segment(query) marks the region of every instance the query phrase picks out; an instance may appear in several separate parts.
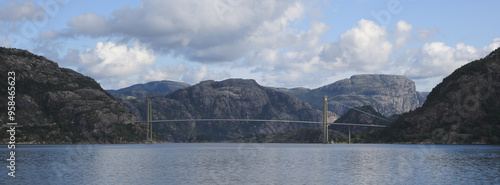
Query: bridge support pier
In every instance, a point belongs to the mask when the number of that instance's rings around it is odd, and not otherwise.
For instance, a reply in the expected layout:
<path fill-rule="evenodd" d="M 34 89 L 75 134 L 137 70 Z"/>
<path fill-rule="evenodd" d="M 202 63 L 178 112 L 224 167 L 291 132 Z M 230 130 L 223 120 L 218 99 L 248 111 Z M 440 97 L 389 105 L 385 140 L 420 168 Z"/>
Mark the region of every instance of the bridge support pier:
<path fill-rule="evenodd" d="M 328 126 L 327 119 L 328 113 L 327 115 L 328 110 L 328 106 L 327 104 L 328 102 L 326 94 L 324 97 L 324 102 L 323 119 L 323 144 L 328 144 Z"/>

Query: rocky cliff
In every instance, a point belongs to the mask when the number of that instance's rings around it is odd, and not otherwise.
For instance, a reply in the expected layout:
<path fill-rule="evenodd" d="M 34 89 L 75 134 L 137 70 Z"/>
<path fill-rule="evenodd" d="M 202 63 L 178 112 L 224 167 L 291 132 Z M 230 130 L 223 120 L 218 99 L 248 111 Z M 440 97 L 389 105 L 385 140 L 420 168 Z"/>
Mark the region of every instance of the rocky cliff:
<path fill-rule="evenodd" d="M 321 120 L 321 113 L 313 109 L 307 104 L 294 97 L 274 90 L 270 88 L 262 87 L 253 80 L 235 79 L 230 79 L 219 82 L 213 81 L 205 81 L 192 86 L 174 91 L 163 97 L 152 97 L 153 120 L 176 119 L 211 119 L 215 118 L 234 119 L 264 119 L 317 121 Z M 231 140 L 252 134 L 256 135 L 263 134 L 267 135 L 272 134 L 279 133 L 307 126 L 318 126 L 316 125 L 309 125 L 289 123 L 277 123 L 267 122 L 263 123 L 221 122 L 193 122 L 189 123 L 161 123 L 155 124 L 154 128 L 162 137 L 165 141 L 184 142 L 196 141 L 200 137 L 215 141 Z M 131 111 L 139 117 L 145 118 L 145 112 L 146 102 L 143 98 L 128 101 L 127 105 Z"/>
<path fill-rule="evenodd" d="M 373 141 L 384 142 L 436 143 L 441 144 L 500 144 L 500 48 L 492 52 L 487 56 L 482 59 L 471 62 L 456 70 L 433 89 L 422 107 L 414 111 L 405 114 L 383 131 L 373 136 Z"/>
<path fill-rule="evenodd" d="M 348 79 L 344 79 L 328 85 L 312 90 L 302 88 L 288 89 L 277 89 L 297 97 L 306 102 L 310 103 L 315 109 L 322 109 L 322 97 L 327 94 L 329 102 L 329 110 L 339 115 L 346 113 L 351 107 L 363 106 L 367 105 L 371 106 L 381 113 L 386 116 L 407 112 L 413 110 L 422 105 L 425 100 L 426 93 L 420 93 L 416 91 L 415 83 L 407 77 L 396 75 L 383 75 L 374 74 L 370 75 L 354 75 Z"/>
<path fill-rule="evenodd" d="M 0 100 L 1 125 L 6 126 L 6 119 L 8 102 L 7 95 L 8 72 L 15 72 L 15 120 L 18 124 L 17 137 L 16 141 L 28 143 L 116 143 L 141 141 L 142 129 L 137 125 L 123 125 L 123 121 L 136 119 L 133 115 L 127 114 L 126 108 L 105 91 L 92 79 L 69 69 L 61 68 L 55 63 L 43 57 L 35 55 L 25 50 L 0 48 L 0 67 L 1 83 L 0 93 L 5 97 Z M 1 131 L 2 139 L 9 138 L 2 136 L 7 132 Z"/>

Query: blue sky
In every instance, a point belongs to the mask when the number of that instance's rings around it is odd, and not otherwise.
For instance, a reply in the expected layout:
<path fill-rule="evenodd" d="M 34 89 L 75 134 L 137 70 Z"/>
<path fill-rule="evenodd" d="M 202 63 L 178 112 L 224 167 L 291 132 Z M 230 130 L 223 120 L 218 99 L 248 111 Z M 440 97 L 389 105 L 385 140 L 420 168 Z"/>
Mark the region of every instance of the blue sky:
<path fill-rule="evenodd" d="M 443 0 L 439 1 L 395 0 L 332 0 L 303 1 L 283 0 L 142 0 L 129 1 L 67 0 L 5 0 L 0 2 L 0 46 L 25 49 L 57 62 L 62 67 L 67 67 L 94 78 L 106 89 L 116 89 L 139 83 L 158 80 L 171 80 L 195 84 L 204 80 L 221 80 L 229 78 L 252 78 L 264 86 L 316 88 L 356 74 L 389 74 L 404 75 L 414 80 L 419 91 L 429 91 L 446 76 L 462 65 L 482 57 L 500 46 L 500 25 L 498 21 L 500 1 L 461 1 Z"/>

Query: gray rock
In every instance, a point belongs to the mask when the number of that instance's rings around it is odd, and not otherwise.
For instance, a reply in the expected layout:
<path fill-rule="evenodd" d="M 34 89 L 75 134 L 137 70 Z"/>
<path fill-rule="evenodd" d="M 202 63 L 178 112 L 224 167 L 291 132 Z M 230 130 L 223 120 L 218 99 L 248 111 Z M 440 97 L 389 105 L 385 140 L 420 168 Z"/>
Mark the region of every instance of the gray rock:
<path fill-rule="evenodd" d="M 409 113 L 405 114 L 401 117 L 380 135 L 379 141 L 392 142 L 396 142 L 454 144 L 500 144 L 500 48 L 494 51 L 484 58 L 469 63 L 456 70 L 433 89 L 422 107 Z"/>
<path fill-rule="evenodd" d="M 122 128 L 125 121 L 136 119 L 128 114 L 126 108 L 105 91 L 92 79 L 69 69 L 61 68 L 55 63 L 43 57 L 35 55 L 23 50 L 0 48 L 0 71 L 2 78 L 7 79 L 7 72 L 12 71 L 16 72 L 16 122 L 22 127 L 20 137 L 17 141 L 29 143 L 104 143 L 125 142 L 120 134 L 115 132 L 118 127 Z M 7 115 L 7 99 L 1 99 L 0 106 L 2 115 Z M 140 126 L 134 126 L 137 133 L 143 132 Z M 7 88 L 1 88 L 0 93 L 7 95 Z M 3 87 L 7 87 L 7 81 L 3 80 L 0 83 Z M 133 130 L 125 129 L 124 132 L 133 132 Z M 135 141 L 141 141 L 139 135 Z"/>
<path fill-rule="evenodd" d="M 192 86 L 174 91 L 163 97 L 155 97 L 151 98 L 153 110 L 153 119 L 157 120 L 166 119 L 213 119 L 217 118 L 230 119 L 254 119 L 320 121 L 321 115 L 318 111 L 314 110 L 307 104 L 292 96 L 259 85 L 254 80 L 234 79 L 229 79 L 220 82 L 210 81 L 204 81 Z M 219 122 L 198 122 L 189 124 L 183 123 L 163 123 L 155 124 L 155 128 L 167 141 L 188 142 L 193 139 L 198 135 L 206 135 L 210 137 L 215 141 L 230 140 L 246 136 L 250 134 L 264 134 L 268 135 L 277 133 L 281 133 L 306 126 L 320 126 L 289 123 L 279 123 L 267 122 L 263 123 Z M 130 100 L 130 104 L 126 104 L 132 112 L 141 114 L 135 116 L 145 119 L 145 111 L 146 103 L 144 99 L 138 99 L 136 100 Z"/>
<path fill-rule="evenodd" d="M 285 89 L 277 89 L 283 92 L 295 96 L 312 105 L 312 107 L 319 110 L 323 109 L 322 99 L 324 95 L 328 95 L 329 105 L 329 110 L 338 115 L 346 113 L 351 107 L 355 107 L 368 105 L 374 108 L 385 116 L 390 116 L 394 114 L 399 114 L 413 110 L 420 106 L 425 100 L 425 93 L 420 93 L 416 91 L 415 83 L 407 77 L 396 75 L 364 74 L 366 75 L 355 75 L 347 79 L 340 80 L 334 83 L 312 90 L 303 88 Z"/>

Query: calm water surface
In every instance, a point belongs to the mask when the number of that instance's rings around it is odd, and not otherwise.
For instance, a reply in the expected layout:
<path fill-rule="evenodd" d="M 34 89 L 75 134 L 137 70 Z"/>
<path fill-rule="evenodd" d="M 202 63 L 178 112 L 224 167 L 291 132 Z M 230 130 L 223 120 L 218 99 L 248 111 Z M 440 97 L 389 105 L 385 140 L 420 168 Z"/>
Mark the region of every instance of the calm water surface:
<path fill-rule="evenodd" d="M 16 178 L 8 177 L 7 159 L 10 155 L 6 145 L 0 145 L 0 155 L 3 159 L 0 177 L 0 184 L 161 184 L 437 184 L 469 184 L 473 183 L 488 184 L 500 184 L 500 146 L 429 145 L 347 144 L 324 145 L 320 144 L 130 144 L 122 145 L 18 145 L 16 149 Z"/>

